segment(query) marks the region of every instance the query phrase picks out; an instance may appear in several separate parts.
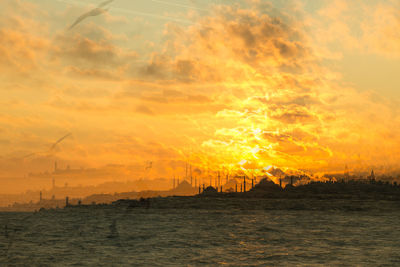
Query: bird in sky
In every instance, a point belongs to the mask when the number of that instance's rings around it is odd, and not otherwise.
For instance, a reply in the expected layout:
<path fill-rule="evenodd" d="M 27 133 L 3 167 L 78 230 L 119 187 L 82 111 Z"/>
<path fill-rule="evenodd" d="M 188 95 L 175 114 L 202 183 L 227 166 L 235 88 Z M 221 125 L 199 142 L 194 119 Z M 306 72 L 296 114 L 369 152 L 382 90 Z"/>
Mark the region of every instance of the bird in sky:
<path fill-rule="evenodd" d="M 72 133 L 69 133 L 67 134 L 61 138 L 59 139 L 51 146 L 50 151 L 54 150 L 59 143 L 60 143 L 65 139 L 70 136 L 72 136 Z"/>
<path fill-rule="evenodd" d="M 50 148 L 48 150 L 44 151 L 36 152 L 28 154 L 20 158 L 16 158 L 19 159 L 24 159 L 29 158 L 33 156 L 40 155 L 48 155 L 52 153 L 58 145 L 62 142 L 67 138 L 73 135 L 71 134 L 73 133 L 69 133 L 65 135 L 52 144 Z"/>
<path fill-rule="evenodd" d="M 151 162 L 147 162 L 147 166 L 145 168 L 146 171 L 152 168 L 152 166 L 153 162 L 149 161 Z"/>
<path fill-rule="evenodd" d="M 104 9 L 103 7 L 109 4 L 115 0 L 107 0 L 109 1 L 102 2 L 102 3 L 98 5 L 98 7 L 87 12 L 82 15 L 76 19 L 76 20 L 69 28 L 69 30 L 73 29 L 73 28 L 84 20 L 89 17 L 96 16 L 98 16 L 108 11 L 108 9 Z"/>

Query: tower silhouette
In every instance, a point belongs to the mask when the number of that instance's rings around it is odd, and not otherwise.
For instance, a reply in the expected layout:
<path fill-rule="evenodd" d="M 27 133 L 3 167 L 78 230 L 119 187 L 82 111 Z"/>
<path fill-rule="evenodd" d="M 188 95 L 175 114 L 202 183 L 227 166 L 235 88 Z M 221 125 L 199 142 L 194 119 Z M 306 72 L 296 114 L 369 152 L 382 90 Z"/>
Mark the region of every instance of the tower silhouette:
<path fill-rule="evenodd" d="M 193 180 L 192 171 L 192 167 L 190 164 L 190 183 L 192 187 L 193 185 Z"/>
<path fill-rule="evenodd" d="M 371 181 L 375 181 L 375 177 L 374 170 L 371 171 L 370 179 Z"/>

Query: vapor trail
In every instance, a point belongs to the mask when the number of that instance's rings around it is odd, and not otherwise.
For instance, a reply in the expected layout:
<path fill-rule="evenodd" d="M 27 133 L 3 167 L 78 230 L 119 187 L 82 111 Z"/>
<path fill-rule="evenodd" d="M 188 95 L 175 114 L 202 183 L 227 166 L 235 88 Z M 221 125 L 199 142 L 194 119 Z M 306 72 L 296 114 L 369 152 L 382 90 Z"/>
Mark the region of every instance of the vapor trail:
<path fill-rule="evenodd" d="M 152 2 L 168 5 L 180 7 L 191 9 L 194 9 L 202 11 L 207 11 L 209 10 L 193 6 L 186 5 L 173 2 L 169 2 L 158 0 L 151 0 Z"/>
<path fill-rule="evenodd" d="M 141 12 L 129 10 L 118 8 L 113 8 L 113 10 L 116 10 L 122 13 L 145 16 L 154 18 L 167 20 L 172 21 L 189 24 L 195 24 L 195 23 L 189 20 L 181 19 L 174 17 L 167 16 Z"/>

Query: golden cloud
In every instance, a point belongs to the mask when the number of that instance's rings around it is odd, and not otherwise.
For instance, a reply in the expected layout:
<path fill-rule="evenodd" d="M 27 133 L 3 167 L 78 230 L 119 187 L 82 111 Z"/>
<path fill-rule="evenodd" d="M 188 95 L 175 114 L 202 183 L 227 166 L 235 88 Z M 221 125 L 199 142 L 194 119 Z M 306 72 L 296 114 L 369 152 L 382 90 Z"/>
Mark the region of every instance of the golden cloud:
<path fill-rule="evenodd" d="M 171 22 L 166 25 L 164 40 L 160 50 L 146 50 L 146 55 L 140 55 L 123 43 L 110 31 L 90 23 L 75 32 L 56 31 L 51 34 L 47 31 L 27 31 L 29 23 L 46 30 L 46 23 L 30 11 L 30 17 L 23 17 L 15 6 L 15 13 L 1 19 L 0 38 L 0 68 L 18 76 L 0 84 L 4 90 L 13 84 L 27 90 L 24 95 L 15 93 L 14 97 L 21 97 L 26 104 L 23 108 L 10 105 L 7 116 L 0 116 L 0 125 L 21 134 L 14 141 L 0 142 L 0 147 L 7 147 L 9 154 L 23 154 L 36 151 L 62 132 L 78 132 L 77 137 L 51 157 L 40 157 L 40 168 L 57 158 L 67 161 L 91 165 L 113 163 L 129 165 L 150 159 L 158 162 L 156 175 L 168 175 L 183 170 L 184 162 L 188 161 L 202 174 L 223 169 L 264 173 L 264 167 L 272 166 L 311 170 L 315 172 L 341 170 L 347 164 L 355 169 L 376 164 L 394 165 L 399 159 L 393 152 L 400 149 L 399 131 L 393 128 L 399 121 L 398 110 L 387 100 L 368 93 L 360 93 L 340 81 L 340 74 L 329 69 L 324 63 L 325 55 L 318 50 L 299 18 L 271 11 L 273 7 L 253 1 L 249 6 L 227 5 L 216 6 L 212 15 L 201 17 L 195 25 L 184 27 Z M 380 22 L 373 30 L 365 26 L 365 31 L 376 32 L 392 37 L 393 43 L 385 47 L 378 43 L 373 45 L 395 54 L 397 38 L 389 34 L 397 21 L 392 11 L 390 19 Z M 11 131 L 0 131 L 0 140 L 9 140 L 12 135 Z M 340 14 L 347 9 L 345 5 L 330 17 Z M 17 149 L 11 150 L 9 143 L 20 143 Z M 21 74 L 37 78 L 36 83 L 26 76 L 21 78 Z"/>

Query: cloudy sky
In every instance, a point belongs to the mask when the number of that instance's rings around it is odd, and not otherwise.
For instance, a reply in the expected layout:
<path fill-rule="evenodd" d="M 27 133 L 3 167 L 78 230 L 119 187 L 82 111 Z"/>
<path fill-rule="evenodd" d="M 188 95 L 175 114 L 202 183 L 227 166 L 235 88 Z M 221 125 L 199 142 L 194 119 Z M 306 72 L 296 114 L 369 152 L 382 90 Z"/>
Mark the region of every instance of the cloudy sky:
<path fill-rule="evenodd" d="M 88 17 L 71 28 L 76 19 L 105 1 L 87 0 L 0 0 L 0 177 L 23 176 L 30 172 L 51 171 L 56 159 L 63 168 L 68 165 L 72 168 L 100 168 L 109 165 L 140 172 L 152 161 L 152 177 L 182 175 L 185 160 L 200 170 L 244 169 L 259 172 L 266 166 L 305 170 L 315 173 L 343 171 L 346 164 L 353 170 L 366 170 L 372 167 L 385 171 L 395 170 L 400 158 L 400 77 L 400 2 L 371 0 L 335 1 L 191 0 L 117 0 L 105 6 L 100 15 Z M 55 145 L 56 141 L 70 133 L 68 137 Z"/>

